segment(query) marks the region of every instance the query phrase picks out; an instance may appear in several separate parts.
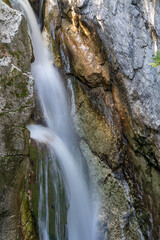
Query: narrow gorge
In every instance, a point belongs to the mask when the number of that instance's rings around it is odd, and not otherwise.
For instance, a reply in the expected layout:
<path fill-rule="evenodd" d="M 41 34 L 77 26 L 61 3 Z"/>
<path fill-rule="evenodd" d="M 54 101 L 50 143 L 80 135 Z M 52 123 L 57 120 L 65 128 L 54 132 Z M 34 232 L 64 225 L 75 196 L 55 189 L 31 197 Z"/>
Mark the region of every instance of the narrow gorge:
<path fill-rule="evenodd" d="M 160 85 L 158 68 L 153 68 L 151 64 L 156 53 L 159 49 L 160 35 L 160 2 L 156 0 L 112 0 L 4 0 L 0 0 L 0 118 L 0 143 L 0 239 L 5 240 L 135 240 L 160 240 Z"/>

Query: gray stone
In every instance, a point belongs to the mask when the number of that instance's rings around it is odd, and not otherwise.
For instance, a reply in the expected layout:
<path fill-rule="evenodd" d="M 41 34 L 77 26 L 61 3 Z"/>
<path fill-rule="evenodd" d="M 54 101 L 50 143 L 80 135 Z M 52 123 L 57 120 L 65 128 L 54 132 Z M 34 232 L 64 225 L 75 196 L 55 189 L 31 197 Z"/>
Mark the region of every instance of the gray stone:
<path fill-rule="evenodd" d="M 34 107 L 33 86 L 33 79 L 30 70 L 30 62 L 32 53 L 31 48 L 27 25 L 23 15 L 19 12 L 10 8 L 0 0 L 0 103 L 0 179 L 0 239 L 5 240 L 12 240 L 17 239 L 19 234 L 18 223 L 19 220 L 18 197 L 22 181 L 27 174 L 29 166 L 27 157 L 28 155 L 28 138 L 26 132 L 25 126 L 30 117 Z"/>
<path fill-rule="evenodd" d="M 159 17 L 160 9 L 160 5 L 159 1 L 131 1 L 121 0 L 117 1 L 103 0 L 89 0 L 84 8 L 80 8 L 76 1 L 61 0 L 60 3 L 59 15 L 64 17 L 56 26 L 58 30 L 54 32 L 59 36 L 58 40 L 64 49 L 62 58 L 67 62 L 66 73 L 76 76 L 80 81 L 84 83 L 83 88 L 74 89 L 74 93 L 76 101 L 77 110 L 74 118 L 78 135 L 85 140 L 81 145 L 82 151 L 91 159 L 98 158 L 97 162 L 102 166 L 104 160 L 112 173 L 115 167 L 121 169 L 117 163 L 119 159 L 116 155 L 117 142 L 125 145 L 120 137 L 114 142 L 115 135 L 113 130 L 118 125 L 121 131 L 123 125 L 123 133 L 128 143 L 128 159 L 127 161 L 124 154 L 120 163 L 128 178 L 134 178 L 131 182 L 135 184 L 137 189 L 137 194 L 132 191 L 131 195 L 135 195 L 135 205 L 138 205 L 134 217 L 134 222 L 136 217 L 142 231 L 145 239 L 159 239 L 159 214 L 159 205 L 153 202 L 159 198 L 159 185 L 160 177 L 159 173 L 160 163 L 160 150 L 159 146 L 160 130 L 160 93 L 160 84 L 158 70 L 151 67 L 150 64 L 160 43 L 160 22 Z M 70 42 L 77 43 L 76 36 L 83 39 L 81 42 L 85 41 L 85 47 L 91 50 L 91 43 L 94 50 L 97 42 L 100 42 L 97 48 L 103 51 L 103 56 L 108 57 L 110 74 L 112 83 L 112 87 L 107 88 L 106 94 L 101 94 L 98 87 L 104 87 L 99 75 L 95 82 L 91 77 L 92 85 L 86 77 L 88 67 L 93 67 L 91 62 L 89 65 L 84 59 L 89 55 L 84 51 L 81 43 L 78 53 L 76 47 Z M 113 186 L 113 201 L 108 201 L 111 211 L 110 219 L 107 221 L 110 234 L 109 239 L 123 239 L 119 221 L 113 221 L 116 214 L 122 217 L 123 207 L 123 192 L 117 187 L 118 181 Z M 68 47 L 65 40 L 61 38 L 61 31 L 64 26 L 64 22 L 69 28 L 74 30 L 69 37 L 68 30 L 63 32 L 67 33 Z M 143 239 L 143 235 L 134 237 L 133 230 L 127 236 L 127 224 L 124 233 L 127 239 Z M 121 122 L 115 118 L 113 109 L 117 110 L 121 118 Z M 118 204 L 122 209 L 118 212 L 118 207 L 113 202 L 119 196 L 120 200 Z M 101 101 L 105 95 L 110 100 L 108 105 Z M 94 94 L 90 95 L 88 85 L 93 88 L 96 88 Z M 79 72 L 75 67 L 78 59 L 78 66 L 82 63 L 82 68 Z M 104 192 L 108 192 L 111 187 L 105 183 Z M 73 52 L 72 47 L 74 47 L 74 58 L 68 59 Z M 94 105 L 89 104 L 85 93 Z M 114 236 L 113 228 L 119 229 Z M 143 210 L 140 210 L 140 203 L 144 204 Z M 96 57 L 97 51 L 92 51 Z M 114 181 L 112 175 L 111 186 Z M 105 121 L 100 117 L 105 116 Z M 79 58 L 83 52 L 84 56 Z M 107 214 L 108 209 L 103 212 Z M 110 112 L 105 110 L 110 108 Z M 73 66 L 70 65 L 73 60 Z M 95 114 L 97 110 L 99 114 Z M 105 159 L 103 155 L 105 152 Z"/>

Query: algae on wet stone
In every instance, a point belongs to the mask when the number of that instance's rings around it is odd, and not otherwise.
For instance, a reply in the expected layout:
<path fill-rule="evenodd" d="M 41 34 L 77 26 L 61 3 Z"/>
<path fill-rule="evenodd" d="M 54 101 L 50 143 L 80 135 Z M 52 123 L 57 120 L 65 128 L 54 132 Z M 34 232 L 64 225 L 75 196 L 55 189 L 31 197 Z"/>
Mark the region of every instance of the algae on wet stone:
<path fill-rule="evenodd" d="M 11 7 L 10 0 L 1 0 L 10 7 Z"/>
<path fill-rule="evenodd" d="M 65 239 L 65 226 L 67 223 L 67 202 L 66 198 L 63 184 L 60 176 L 58 171 L 56 171 L 57 166 L 55 167 L 56 163 L 54 163 L 55 159 L 49 152 L 48 148 L 43 144 L 35 144 L 34 141 L 31 141 L 30 146 L 29 154 L 32 165 L 32 169 L 33 173 L 30 182 L 29 186 L 31 193 L 31 199 L 32 213 L 35 220 L 37 229 L 38 229 L 38 223 L 40 215 L 42 214 L 42 218 L 46 215 L 44 206 L 40 211 L 38 207 L 39 205 L 40 196 L 40 184 L 42 184 L 43 193 L 42 194 L 45 194 L 45 189 L 46 185 L 45 178 L 45 166 L 48 165 L 48 190 L 49 188 L 48 195 L 49 218 L 49 235 L 51 239 L 56 239 L 57 231 L 55 227 L 57 219 L 56 213 L 57 209 L 56 203 L 60 205 L 60 210 L 59 215 L 60 225 L 58 230 L 58 234 L 60 235 L 62 239 Z M 42 175 L 40 178 L 41 170 L 42 166 Z M 45 204 L 45 197 L 44 200 L 42 204 Z M 58 190 L 54 189 L 56 184 L 57 189 Z M 59 199 L 56 199 L 58 193 Z"/>
<path fill-rule="evenodd" d="M 21 220 L 22 233 L 23 233 L 24 240 L 36 240 L 38 239 L 37 234 L 36 232 L 34 223 L 32 213 L 30 209 L 29 202 L 28 193 L 23 190 L 21 192 L 21 204 L 20 208 Z"/>

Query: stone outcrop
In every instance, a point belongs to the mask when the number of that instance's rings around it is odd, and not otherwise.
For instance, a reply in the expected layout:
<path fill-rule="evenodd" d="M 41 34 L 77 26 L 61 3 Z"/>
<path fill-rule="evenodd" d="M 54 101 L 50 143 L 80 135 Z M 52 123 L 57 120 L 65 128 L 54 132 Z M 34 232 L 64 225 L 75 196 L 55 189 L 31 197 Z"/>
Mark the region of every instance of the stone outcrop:
<path fill-rule="evenodd" d="M 82 24 L 80 25 L 85 32 L 85 35 L 81 35 L 81 33 L 77 31 L 76 25 L 72 24 L 65 20 L 62 20 L 62 26 L 60 34 L 61 38 L 60 40 L 62 47 L 62 51 L 65 51 L 63 44 L 65 44 L 69 58 L 70 63 L 70 67 L 72 70 L 73 74 L 81 79 L 81 81 L 87 84 L 92 87 L 99 86 L 103 84 L 106 88 L 110 86 L 110 80 L 109 73 L 108 64 L 105 58 L 103 60 L 103 57 L 97 46 L 94 43 L 91 36 L 90 37 L 90 33 Z"/>
<path fill-rule="evenodd" d="M 24 207 L 28 206 L 24 183 L 27 185 L 27 180 L 30 169 L 30 163 L 28 155 L 28 147 L 29 135 L 26 130 L 25 126 L 29 120 L 34 107 L 33 86 L 33 80 L 30 71 L 30 63 L 32 54 L 30 40 L 28 36 L 28 30 L 26 22 L 23 15 L 17 11 L 12 9 L 1 1 L 0 2 L 0 239 L 4 240 L 25 239 L 35 239 L 33 228 L 31 232 L 32 222 L 31 217 L 29 212 L 29 208 Z M 28 230 L 27 236 L 31 238 L 25 238 L 22 234 L 24 229 Z M 22 224 L 22 230 L 19 229 Z M 26 226 L 26 221 L 28 225 Z"/>
<path fill-rule="evenodd" d="M 45 32 L 52 45 L 52 50 L 55 55 L 55 63 L 60 66 L 64 66 L 64 70 L 70 83 L 71 98 L 76 104 L 74 111 L 74 122 L 80 139 L 80 145 L 87 159 L 98 158 L 95 168 L 100 164 L 102 172 L 106 166 L 105 181 L 98 185 L 106 192 L 110 189 L 110 195 L 116 198 L 112 203 L 103 196 L 104 201 L 108 208 L 116 209 L 116 202 L 122 192 L 120 189 L 116 190 L 107 186 L 108 180 L 107 168 L 112 174 L 112 184 L 116 179 L 128 181 L 131 195 L 130 200 L 126 199 L 135 209 L 128 214 L 124 214 L 122 208 L 118 214 L 122 215 L 123 223 L 113 220 L 117 212 L 112 211 L 107 221 L 108 225 L 114 225 L 114 229 L 122 229 L 116 233 L 107 225 L 109 239 L 149 239 L 156 239 L 160 238 L 159 221 L 160 178 L 159 165 L 160 158 L 159 141 L 159 127 L 160 97 L 159 93 L 160 87 L 157 70 L 149 66 L 159 44 L 159 13 L 160 5 L 158 1 L 132 1 L 116 0 L 112 1 L 86 0 L 75 1 L 71 0 L 52 1 L 52 3 L 46 0 L 45 5 Z M 134 236 L 135 229 L 129 225 L 131 215 L 140 227 L 136 227 L 139 236 Z M 106 209 L 106 217 L 110 211 Z M 120 206 L 124 200 L 120 200 Z"/>

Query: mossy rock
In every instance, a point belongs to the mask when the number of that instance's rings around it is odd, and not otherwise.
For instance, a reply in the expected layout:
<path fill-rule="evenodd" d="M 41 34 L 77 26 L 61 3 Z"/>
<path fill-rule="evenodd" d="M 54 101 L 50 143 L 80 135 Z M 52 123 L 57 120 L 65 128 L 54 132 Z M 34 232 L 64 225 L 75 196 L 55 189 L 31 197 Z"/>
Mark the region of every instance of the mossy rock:
<path fill-rule="evenodd" d="M 23 192 L 22 195 L 23 195 L 22 200 L 20 211 L 21 213 L 21 222 L 22 230 L 24 237 L 24 239 L 29 240 L 38 240 L 37 234 L 35 228 L 35 226 L 32 214 L 30 209 L 29 204 L 28 194 L 25 192 Z"/>
<path fill-rule="evenodd" d="M 35 220 L 36 226 L 37 224 L 36 228 L 38 228 L 38 219 L 39 215 L 38 210 L 39 212 L 38 205 L 39 207 L 40 189 L 40 179 L 39 172 L 41 167 L 42 167 L 43 181 L 43 191 L 45 194 L 45 185 L 46 183 L 44 179 L 44 173 L 46 165 L 47 163 L 48 167 L 48 190 L 49 188 L 48 196 L 49 218 L 49 236 L 51 240 L 56 240 L 57 236 L 55 228 L 56 216 L 56 195 L 53 177 L 53 174 L 56 179 L 58 192 L 59 196 L 60 212 L 60 228 L 59 233 L 61 237 L 61 239 L 65 239 L 65 226 L 67 223 L 67 203 L 63 184 L 60 180 L 59 176 L 56 171 L 53 165 L 53 160 L 48 153 L 48 149 L 47 148 L 44 144 L 37 146 L 32 140 L 29 147 L 30 148 L 29 152 L 32 169 L 33 173 L 31 178 L 29 188 L 31 192 L 31 201 L 32 213 Z M 42 215 L 44 214 L 45 216 L 45 206 L 42 211 Z"/>
<path fill-rule="evenodd" d="M 8 0 L 1 0 L 10 7 L 11 7 L 10 1 Z"/>

